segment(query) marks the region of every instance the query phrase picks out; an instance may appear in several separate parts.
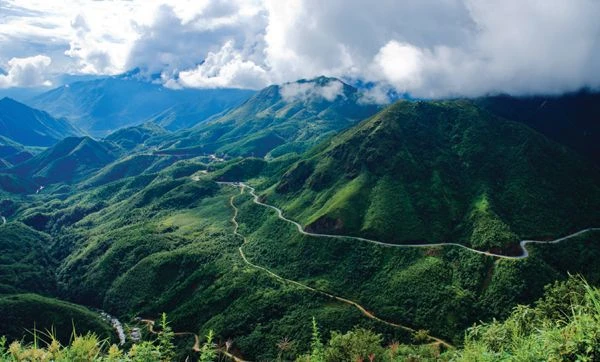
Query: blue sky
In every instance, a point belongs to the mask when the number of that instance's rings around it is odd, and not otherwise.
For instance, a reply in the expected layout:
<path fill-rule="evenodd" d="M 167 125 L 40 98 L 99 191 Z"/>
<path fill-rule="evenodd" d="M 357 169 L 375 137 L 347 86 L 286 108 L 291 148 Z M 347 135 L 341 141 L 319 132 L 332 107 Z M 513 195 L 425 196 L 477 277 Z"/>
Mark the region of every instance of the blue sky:
<path fill-rule="evenodd" d="M 63 74 L 113 75 L 137 67 L 154 74 L 161 73 L 161 83 L 170 88 L 193 87 L 206 88 L 225 87 L 260 88 L 270 84 L 323 75 L 373 82 L 372 98 L 381 100 L 390 89 L 420 97 L 472 96 L 503 91 L 512 94 L 557 93 L 588 87 L 597 88 L 600 84 L 600 1 L 594 0 L 225 0 L 163 1 L 154 0 L 108 1 L 88 1 L 0 0 L 0 69 L 0 88 L 57 86 Z"/>

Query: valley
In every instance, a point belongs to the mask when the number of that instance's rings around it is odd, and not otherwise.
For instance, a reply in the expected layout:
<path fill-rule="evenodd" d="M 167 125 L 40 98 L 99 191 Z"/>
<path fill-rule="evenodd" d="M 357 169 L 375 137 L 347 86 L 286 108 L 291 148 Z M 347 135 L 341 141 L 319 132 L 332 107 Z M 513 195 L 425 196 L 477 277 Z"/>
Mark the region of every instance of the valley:
<path fill-rule="evenodd" d="M 105 137 L 68 136 L 43 149 L 30 149 L 31 157 L 0 170 L 2 232 L 0 236 L 0 306 L 11 306 L 15 312 L 3 316 L 0 333 L 12 339 L 28 338 L 20 332 L 35 324 L 37 329 L 62 328 L 61 341 L 67 341 L 72 319 L 78 330 L 89 330 L 126 348 L 131 345 L 130 330 L 137 328 L 145 341 L 160 337 L 154 321 L 165 312 L 172 327 L 177 359 L 200 355 L 207 331 L 213 331 L 218 352 L 234 360 L 273 360 L 280 353 L 278 345 L 283 339 L 296 341 L 291 355 L 307 354 L 313 317 L 326 337 L 347 331 L 368 330 L 381 336 L 381 340 L 425 355 L 462 353 L 465 332 L 475 323 L 508 318 L 516 305 L 533 303 L 544 295 L 544 286 L 579 273 L 595 286 L 600 279 L 600 266 L 593 261 L 600 255 L 600 214 L 600 170 L 578 152 L 518 121 L 498 117 L 471 100 L 426 101 L 400 100 L 387 107 L 360 105 L 359 90 L 336 79 L 321 77 L 296 83 L 311 89 L 341 87 L 340 97 L 283 98 L 287 84 L 265 88 L 219 117 L 179 130 L 169 130 L 152 121 L 121 128 Z M 114 331 L 115 321 L 121 321 L 126 342 Z M 102 317 L 94 310 L 102 310 L 114 317 Z M 21 149 L 10 142 L 11 153 Z"/>
<path fill-rule="evenodd" d="M 600 361 L 600 0 L 517 1 L 320 0 L 84 1 L 0 0 L 0 362 L 479 362 Z"/>

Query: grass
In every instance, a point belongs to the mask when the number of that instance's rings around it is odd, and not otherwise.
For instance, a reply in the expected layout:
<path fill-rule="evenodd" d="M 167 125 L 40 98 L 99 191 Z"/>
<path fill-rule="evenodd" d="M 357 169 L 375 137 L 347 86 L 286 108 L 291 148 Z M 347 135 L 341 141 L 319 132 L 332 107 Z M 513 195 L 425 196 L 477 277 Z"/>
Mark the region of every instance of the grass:
<path fill-rule="evenodd" d="M 62 343 L 68 343 L 72 337 L 73 329 L 83 331 L 92 331 L 103 339 L 115 340 L 116 336 L 111 326 L 97 314 L 84 307 L 56 299 L 29 293 L 30 294 L 14 294 L 0 297 L 0 335 L 8 337 L 9 341 L 22 340 L 33 342 L 34 336 L 32 331 L 37 330 L 42 332 L 54 331 L 56 339 Z"/>

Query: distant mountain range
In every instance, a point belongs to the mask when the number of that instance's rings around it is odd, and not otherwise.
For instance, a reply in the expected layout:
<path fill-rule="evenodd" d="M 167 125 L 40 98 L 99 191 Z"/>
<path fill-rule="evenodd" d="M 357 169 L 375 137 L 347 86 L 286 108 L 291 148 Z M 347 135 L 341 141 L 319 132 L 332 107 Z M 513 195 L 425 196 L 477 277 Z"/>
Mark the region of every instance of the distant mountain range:
<path fill-rule="evenodd" d="M 67 84 L 34 97 L 29 102 L 32 106 L 46 111 L 56 117 L 64 117 L 83 130 L 94 136 L 104 136 L 120 128 L 140 124 L 151 119 L 167 129 L 174 130 L 191 126 L 204 121 L 238 105 L 255 92 L 250 90 L 234 89 L 187 89 L 175 90 L 164 87 L 158 82 L 154 82 L 136 77 L 129 73 L 120 76 L 82 81 Z"/>
<path fill-rule="evenodd" d="M 66 119 L 51 117 L 48 113 L 31 108 L 21 103 L 9 98 L 4 98 L 0 100 L 0 135 L 25 146 L 34 146 L 45 147 L 53 145 L 65 137 L 81 135 L 81 131 L 72 126 Z"/>
<path fill-rule="evenodd" d="M 26 150 L 24 146 L 9 139 L 0 135 L 0 169 L 8 168 L 16 164 L 23 162 L 32 157 L 32 154 Z"/>

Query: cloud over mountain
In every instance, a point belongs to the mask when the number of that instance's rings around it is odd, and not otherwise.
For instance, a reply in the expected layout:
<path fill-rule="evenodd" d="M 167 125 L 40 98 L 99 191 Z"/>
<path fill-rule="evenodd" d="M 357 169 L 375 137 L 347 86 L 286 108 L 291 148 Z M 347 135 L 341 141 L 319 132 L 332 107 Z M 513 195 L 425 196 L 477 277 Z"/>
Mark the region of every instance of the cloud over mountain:
<path fill-rule="evenodd" d="M 373 2 L 358 0 L 290 0 L 182 1 L 167 2 L 97 2 L 73 1 L 73 6 L 67 8 L 27 1 L 2 1 L 0 6 L 8 15 L 0 18 L 0 33 L 12 55 L 0 54 L 0 67 L 7 68 L 8 59 L 15 57 L 23 58 L 41 54 L 52 57 L 52 71 L 112 74 L 136 67 L 162 73 L 162 81 L 172 87 L 228 87 L 259 88 L 272 83 L 280 83 L 322 75 L 376 82 L 378 87 L 370 91 L 374 99 L 382 100 L 388 88 L 422 97 L 470 96 L 498 92 L 517 94 L 556 93 L 600 85 L 600 2 L 594 0 L 500 1 L 462 0 L 380 0 Z M 38 44 L 46 36 L 66 48 L 62 52 L 33 45 L 21 46 L 28 36 Z M 20 24 L 20 32 L 13 31 Z"/>

